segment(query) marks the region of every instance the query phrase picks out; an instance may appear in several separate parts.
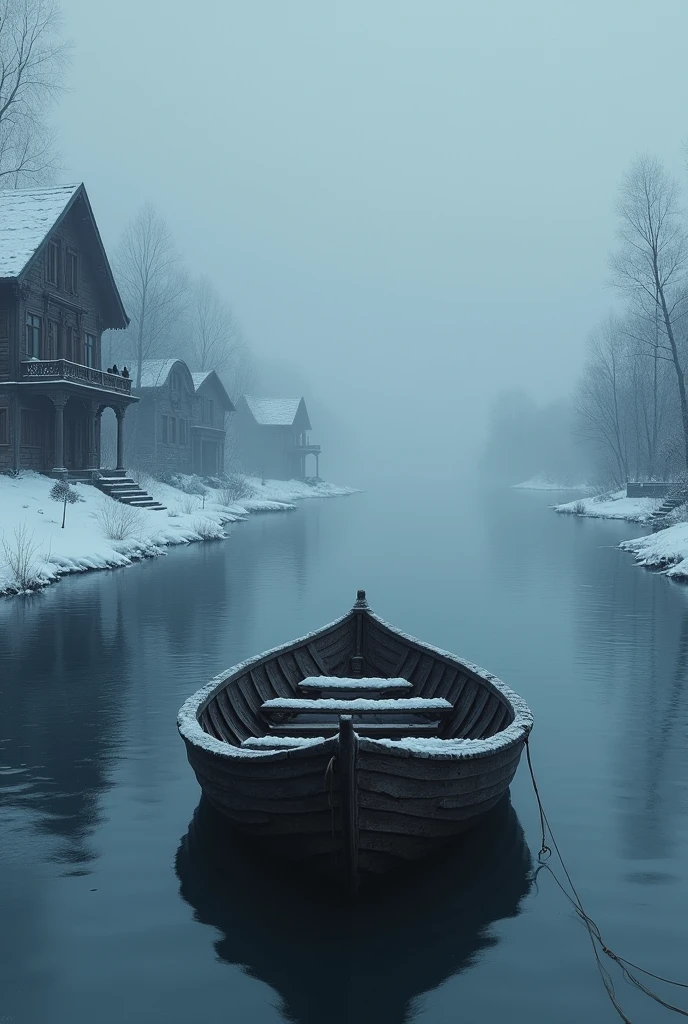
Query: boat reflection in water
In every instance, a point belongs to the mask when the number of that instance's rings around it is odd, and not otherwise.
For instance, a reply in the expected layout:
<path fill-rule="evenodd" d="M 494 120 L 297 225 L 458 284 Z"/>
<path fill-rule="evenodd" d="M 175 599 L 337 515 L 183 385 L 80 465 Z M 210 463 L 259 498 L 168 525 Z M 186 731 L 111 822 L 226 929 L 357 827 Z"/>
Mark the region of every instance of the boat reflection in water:
<path fill-rule="evenodd" d="M 292 1024 L 346 1024 L 402 1024 L 413 1019 L 413 1000 L 473 965 L 481 952 L 497 942 L 488 929 L 497 920 L 516 916 L 531 886 L 531 859 L 522 829 L 507 795 L 459 845 L 423 862 L 415 871 L 389 875 L 357 905 L 348 904 L 317 880 L 295 873 L 292 865 L 285 871 L 235 834 L 211 806 L 202 801 L 178 850 L 176 864 L 182 898 L 193 908 L 196 920 L 222 932 L 214 947 L 219 958 L 271 986 L 282 1000 L 281 1012 Z"/>

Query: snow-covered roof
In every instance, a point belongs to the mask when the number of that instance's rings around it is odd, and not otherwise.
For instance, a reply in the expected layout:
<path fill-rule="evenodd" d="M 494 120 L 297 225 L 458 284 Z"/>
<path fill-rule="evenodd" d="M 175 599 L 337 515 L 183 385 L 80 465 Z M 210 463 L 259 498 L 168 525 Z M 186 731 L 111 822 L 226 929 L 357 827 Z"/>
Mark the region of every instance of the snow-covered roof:
<path fill-rule="evenodd" d="M 195 391 L 199 388 L 213 371 L 209 370 L 210 371 L 193 372 L 191 375 L 193 381 Z"/>
<path fill-rule="evenodd" d="M 0 191 L 0 278 L 17 278 L 40 246 L 80 187 L 79 183 L 45 188 L 38 188 Z"/>
<path fill-rule="evenodd" d="M 301 400 L 300 398 L 258 398 L 245 395 L 245 400 L 254 418 L 258 424 L 268 426 L 291 426 L 296 416 Z"/>
<path fill-rule="evenodd" d="M 162 386 L 165 382 L 172 368 L 179 360 L 174 358 L 170 359 L 148 360 L 142 361 L 141 384 L 141 388 L 153 388 Z"/>

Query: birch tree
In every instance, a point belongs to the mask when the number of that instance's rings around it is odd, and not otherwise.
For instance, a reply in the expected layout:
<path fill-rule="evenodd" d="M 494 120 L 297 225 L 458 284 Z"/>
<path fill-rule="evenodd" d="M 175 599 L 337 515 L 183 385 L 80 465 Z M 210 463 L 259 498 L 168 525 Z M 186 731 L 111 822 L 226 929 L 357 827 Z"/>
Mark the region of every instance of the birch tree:
<path fill-rule="evenodd" d="M 59 5 L 55 0 L 0 0 L 0 188 L 11 188 L 48 180 L 55 168 L 54 140 L 46 119 L 47 113 L 60 91 L 67 66 L 70 46 L 61 37 L 62 20 Z"/>
<path fill-rule="evenodd" d="M 618 204 L 620 246 L 611 259 L 615 284 L 631 297 L 636 314 L 648 324 L 657 328 L 653 343 L 656 361 L 666 360 L 672 365 L 678 395 L 683 437 L 683 462 L 688 469 L 688 399 L 686 391 L 684 338 L 686 314 L 686 278 L 688 271 L 688 240 L 679 207 L 679 185 L 653 157 L 643 156 L 636 161 L 622 183 Z"/>
<path fill-rule="evenodd" d="M 114 256 L 114 268 L 125 306 L 132 322 L 128 330 L 128 345 L 134 364 L 134 385 L 140 387 L 143 361 L 157 357 L 164 353 L 186 312 L 187 302 L 187 278 L 182 259 L 167 225 L 151 204 L 145 204 L 127 226 Z"/>

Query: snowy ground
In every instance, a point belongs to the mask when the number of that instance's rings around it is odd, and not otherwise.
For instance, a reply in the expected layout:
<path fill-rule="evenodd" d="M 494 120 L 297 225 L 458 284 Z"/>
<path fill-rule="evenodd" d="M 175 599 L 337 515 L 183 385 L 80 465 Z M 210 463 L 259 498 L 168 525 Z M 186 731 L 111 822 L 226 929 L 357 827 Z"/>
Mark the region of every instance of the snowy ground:
<path fill-rule="evenodd" d="M 262 481 L 249 478 L 252 497 L 223 505 L 220 490 L 205 488 L 205 498 L 147 478 L 138 482 L 166 507 L 167 511 L 135 510 L 114 501 L 92 486 L 79 484 L 73 486 L 80 500 L 67 506 L 65 529 L 61 528 L 62 506 L 49 497 L 54 480 L 28 471 L 15 478 L 0 474 L 0 594 L 9 594 L 46 585 L 69 573 L 125 566 L 138 559 L 162 554 L 168 546 L 204 540 L 220 540 L 225 538 L 224 526 L 258 512 L 288 511 L 295 508 L 294 502 L 309 498 L 338 496 L 353 493 L 352 489 L 321 483 L 312 486 L 298 481 Z M 122 539 L 112 539 L 113 533 Z"/>
<path fill-rule="evenodd" d="M 688 523 L 685 522 L 662 530 L 654 534 L 623 542 L 619 547 L 633 554 L 639 564 L 650 568 L 664 571 L 667 576 L 679 579 L 688 579 Z"/>
<path fill-rule="evenodd" d="M 538 475 L 518 484 L 512 485 L 513 489 L 541 490 L 576 491 L 589 492 L 591 489 L 589 485 L 584 483 L 566 483 L 554 481 L 547 477 L 542 475 Z"/>
<path fill-rule="evenodd" d="M 578 499 L 574 501 L 553 506 L 556 512 L 598 518 L 618 519 L 634 522 L 646 522 L 656 507 L 661 504 L 661 499 L 647 498 L 627 498 L 625 489 L 596 496 Z"/>

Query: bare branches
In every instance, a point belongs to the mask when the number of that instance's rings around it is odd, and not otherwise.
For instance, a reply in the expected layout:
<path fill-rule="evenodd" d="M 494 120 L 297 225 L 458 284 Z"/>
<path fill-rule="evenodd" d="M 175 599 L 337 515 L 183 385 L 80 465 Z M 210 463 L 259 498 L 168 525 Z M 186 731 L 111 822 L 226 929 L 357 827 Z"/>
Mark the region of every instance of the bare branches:
<path fill-rule="evenodd" d="M 136 363 L 135 386 L 140 388 L 142 363 L 160 354 L 184 316 L 187 302 L 187 275 L 180 255 L 167 225 L 151 204 L 146 204 L 128 224 L 114 258 L 115 271 L 131 321 L 128 333 L 132 355 Z"/>
<path fill-rule="evenodd" d="M 685 462 L 688 467 L 688 398 L 686 394 L 683 338 L 688 311 L 688 238 L 679 206 L 679 185 L 654 157 L 644 156 L 636 161 L 621 185 L 618 204 L 620 246 L 610 260 L 616 285 L 631 298 L 638 316 L 654 327 L 654 335 L 650 335 L 655 365 L 660 358 L 669 358 L 673 365 L 678 393 L 685 444 Z"/>
<path fill-rule="evenodd" d="M 62 89 L 62 83 L 68 62 L 70 46 L 61 39 L 62 20 L 58 0 L 0 0 L 0 187 L 16 187 L 22 184 L 47 180 L 55 166 L 54 141 L 45 119 L 48 108 Z"/>

